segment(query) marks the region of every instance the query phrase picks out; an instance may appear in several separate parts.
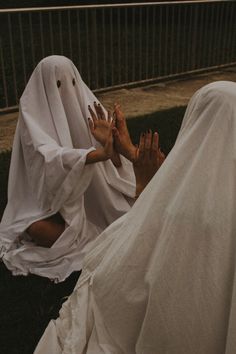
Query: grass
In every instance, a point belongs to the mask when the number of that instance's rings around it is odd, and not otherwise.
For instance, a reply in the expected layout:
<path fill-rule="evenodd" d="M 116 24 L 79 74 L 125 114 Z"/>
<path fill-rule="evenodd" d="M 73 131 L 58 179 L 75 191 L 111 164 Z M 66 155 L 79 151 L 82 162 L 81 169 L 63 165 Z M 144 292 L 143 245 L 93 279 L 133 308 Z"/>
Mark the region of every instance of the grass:
<path fill-rule="evenodd" d="M 51 318 L 56 318 L 62 304 L 65 299 L 72 291 L 76 283 L 79 276 L 79 272 L 74 273 L 62 283 L 56 284 L 52 283 L 49 279 L 34 275 L 24 276 L 12 276 L 11 272 L 7 270 L 3 263 L 0 263 L 0 311 L 1 315 L 0 328 L 0 350 L 1 354 L 32 354 L 36 345 Z M 138 142 L 140 133 L 149 129 L 159 132 L 161 141 L 160 141 L 162 150 L 167 154 L 171 149 L 176 139 L 182 120 L 185 111 L 185 107 L 180 107 L 154 113 L 128 121 L 128 127 L 134 144 Z M 0 215 L 2 214 L 7 200 L 7 183 L 11 152 L 5 152 L 0 155 L 0 181 L 2 194 L 0 208 Z"/>

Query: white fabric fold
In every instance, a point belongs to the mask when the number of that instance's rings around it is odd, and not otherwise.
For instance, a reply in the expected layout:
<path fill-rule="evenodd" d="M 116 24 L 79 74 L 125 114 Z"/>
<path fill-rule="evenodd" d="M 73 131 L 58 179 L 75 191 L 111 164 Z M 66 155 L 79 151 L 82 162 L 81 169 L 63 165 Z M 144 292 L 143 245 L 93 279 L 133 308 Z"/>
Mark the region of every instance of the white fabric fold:
<path fill-rule="evenodd" d="M 57 341 L 60 349 L 58 353 L 101 354 L 236 354 L 235 334 L 236 330 L 236 284 L 235 280 L 236 268 L 236 220 L 235 215 L 236 205 L 236 83 L 223 81 L 210 84 L 197 91 L 190 101 L 175 145 L 163 164 L 130 211 L 107 228 L 95 242 L 94 246 L 87 256 L 82 274 L 72 294 L 63 305 L 59 317 L 54 323 L 54 334 L 50 339 L 45 335 L 41 339 L 35 353 L 42 354 L 41 346 L 46 345 L 49 351 L 52 341 Z"/>
<path fill-rule="evenodd" d="M 52 56 L 44 59 L 38 64 L 31 77 L 20 100 L 19 117 L 14 139 L 8 185 L 8 203 L 3 216 L 0 227 L 0 254 L 7 267 L 15 274 L 25 274 L 32 273 L 44 276 L 56 281 L 63 281 L 72 271 L 81 270 L 85 253 L 91 243 L 105 227 L 129 210 L 135 193 L 135 179 L 131 163 L 122 157 L 122 166 L 117 169 L 110 160 L 89 165 L 85 164 L 87 154 L 99 146 L 90 132 L 87 119 L 89 115 L 88 106 L 93 104 L 97 99 L 82 80 L 76 68 L 70 60 L 61 56 Z M 29 237 L 26 230 L 33 222 L 49 217 L 59 211 L 66 223 L 65 231 L 50 249 L 37 246 Z"/>

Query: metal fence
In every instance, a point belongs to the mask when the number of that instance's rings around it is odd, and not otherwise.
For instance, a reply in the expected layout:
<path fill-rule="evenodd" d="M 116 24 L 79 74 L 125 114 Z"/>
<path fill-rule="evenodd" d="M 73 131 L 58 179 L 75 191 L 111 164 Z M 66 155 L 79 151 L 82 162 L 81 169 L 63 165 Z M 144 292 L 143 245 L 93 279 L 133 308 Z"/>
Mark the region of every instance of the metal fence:
<path fill-rule="evenodd" d="M 88 86 L 95 91 L 154 82 L 161 80 L 175 78 L 182 75 L 236 64 L 236 1 L 219 1 L 172 1 L 166 2 L 79 6 L 23 9 L 0 10 L 0 112 L 4 112 L 17 106 L 21 94 L 34 68 L 43 57 L 53 54 L 64 55 L 72 59 Z"/>

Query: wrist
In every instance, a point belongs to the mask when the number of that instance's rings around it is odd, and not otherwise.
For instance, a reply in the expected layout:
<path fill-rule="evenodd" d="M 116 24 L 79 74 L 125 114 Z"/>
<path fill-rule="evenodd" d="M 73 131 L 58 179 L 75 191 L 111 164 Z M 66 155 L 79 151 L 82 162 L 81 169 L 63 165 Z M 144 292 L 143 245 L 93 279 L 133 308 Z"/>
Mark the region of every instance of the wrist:
<path fill-rule="evenodd" d="M 127 159 L 131 161 L 131 162 L 135 162 L 137 158 L 137 148 L 133 145 L 131 145 L 129 150 L 127 154 Z"/>
<path fill-rule="evenodd" d="M 144 186 L 140 184 L 136 184 L 136 189 L 135 198 L 138 198 L 139 196 L 142 192 L 144 188 Z"/>
<path fill-rule="evenodd" d="M 106 153 L 104 149 L 105 148 L 97 148 L 97 149 L 92 151 L 87 154 L 86 160 L 86 164 L 97 163 L 95 162 L 105 161 L 109 159 L 110 158 Z"/>

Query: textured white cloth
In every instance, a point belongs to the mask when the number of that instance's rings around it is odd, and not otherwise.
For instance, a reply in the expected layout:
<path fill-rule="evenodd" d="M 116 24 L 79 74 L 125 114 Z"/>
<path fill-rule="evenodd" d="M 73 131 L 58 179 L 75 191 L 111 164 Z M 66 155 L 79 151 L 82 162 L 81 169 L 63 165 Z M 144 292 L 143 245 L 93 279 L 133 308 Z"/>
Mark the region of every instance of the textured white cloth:
<path fill-rule="evenodd" d="M 236 190 L 236 83 L 222 81 L 205 86 L 194 95 L 189 104 L 175 145 L 162 166 L 129 212 L 109 226 L 95 241 L 96 245 L 87 256 L 82 274 L 72 294 L 62 307 L 59 318 L 51 323 L 39 343 L 35 353 L 40 354 L 51 354 L 51 343 L 57 343 L 56 354 L 236 354 L 236 348 L 236 220 L 235 216 Z"/>
<path fill-rule="evenodd" d="M 122 167 L 116 169 L 111 161 L 101 162 L 95 164 L 85 165 L 87 154 L 99 145 L 91 135 L 88 125 L 88 104 L 92 105 L 97 99 L 82 80 L 76 68 L 70 60 L 61 56 L 51 56 L 42 60 L 35 69 L 20 100 L 20 112 L 14 140 L 10 170 L 8 190 L 8 203 L 4 213 L 0 227 L 0 243 L 1 257 L 8 268 L 15 274 L 24 274 L 33 273 L 50 278 L 56 281 L 62 281 L 73 271 L 81 269 L 85 252 L 90 242 L 107 226 L 130 209 L 131 198 L 135 193 L 135 178 L 131 163 L 122 157 Z M 33 222 L 53 215 L 59 211 L 66 223 L 66 228 L 64 232 L 51 248 L 38 247 L 30 238 L 25 230 Z"/>

